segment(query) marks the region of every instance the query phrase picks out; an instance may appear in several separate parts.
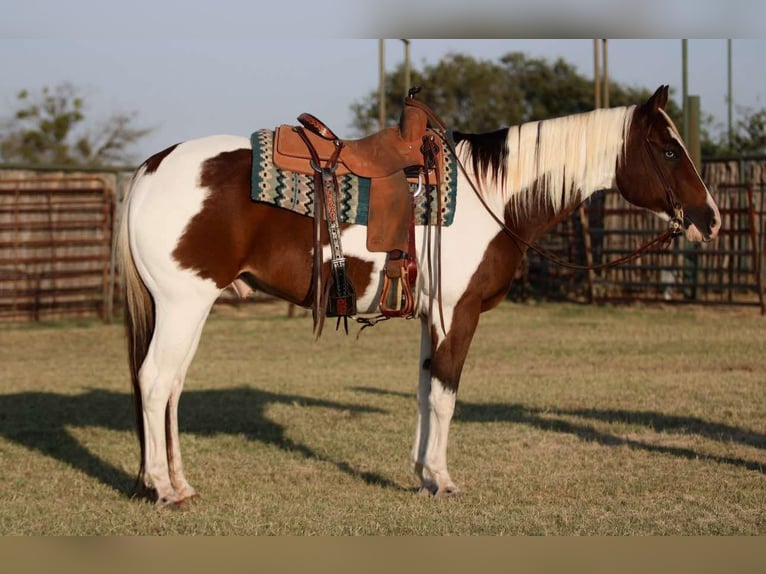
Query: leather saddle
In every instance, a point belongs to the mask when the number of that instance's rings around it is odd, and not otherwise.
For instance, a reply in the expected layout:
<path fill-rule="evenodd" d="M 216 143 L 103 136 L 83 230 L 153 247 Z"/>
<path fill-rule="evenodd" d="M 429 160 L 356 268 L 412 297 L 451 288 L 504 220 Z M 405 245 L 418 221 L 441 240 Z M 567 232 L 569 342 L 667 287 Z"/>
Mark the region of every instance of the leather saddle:
<path fill-rule="evenodd" d="M 426 106 L 413 98 L 420 88 L 414 88 L 405 100 L 399 124 L 357 140 L 341 140 L 322 122 L 311 114 L 303 113 L 297 118 L 303 127 L 283 125 L 275 129 L 273 156 L 274 165 L 282 170 L 315 176 L 317 205 L 330 203 L 330 211 L 324 211 L 333 252 L 332 269 L 334 274 L 327 283 L 323 302 L 319 294 L 322 289 L 321 262 L 316 253 L 321 251 L 318 228 L 323 213 L 315 213 L 315 275 L 315 332 L 321 333 L 322 320 L 317 318 L 319 307 L 326 308 L 328 316 L 346 317 L 356 314 L 355 293 L 343 267 L 335 268 L 338 252 L 342 250 L 331 195 L 325 194 L 329 179 L 349 173 L 370 180 L 366 246 L 370 252 L 388 252 L 380 303 L 381 314 L 388 317 L 412 316 L 415 305 L 413 291 L 417 274 L 414 239 L 413 201 L 408 174 L 438 183 L 444 153 L 436 143 L 440 137 L 427 127 L 432 114 Z M 333 189 L 337 196 L 337 179 Z"/>
<path fill-rule="evenodd" d="M 330 160 L 337 150 L 338 142 L 342 142 L 343 148 L 338 157 L 336 175 L 341 176 L 349 173 L 370 179 L 370 192 L 367 231 L 367 247 L 369 251 L 376 252 L 408 251 L 408 237 L 411 214 L 411 197 L 405 169 L 423 166 L 423 139 L 427 133 L 427 116 L 421 108 L 405 104 L 400 123 L 358 140 L 342 140 L 318 119 L 310 114 L 302 114 L 298 119 L 306 128 L 306 135 L 323 165 Z M 274 164 L 283 170 L 305 174 L 314 174 L 311 154 L 306 144 L 292 126 L 283 125 L 276 128 L 273 155 Z"/>

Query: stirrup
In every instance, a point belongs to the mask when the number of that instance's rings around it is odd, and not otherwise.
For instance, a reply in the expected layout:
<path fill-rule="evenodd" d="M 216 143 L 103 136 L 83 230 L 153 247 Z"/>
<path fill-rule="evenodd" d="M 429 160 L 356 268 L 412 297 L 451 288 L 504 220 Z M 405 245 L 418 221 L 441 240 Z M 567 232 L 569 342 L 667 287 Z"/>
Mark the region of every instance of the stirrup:
<path fill-rule="evenodd" d="M 413 314 L 415 305 L 413 292 L 407 268 L 409 260 L 403 257 L 400 259 L 390 260 L 386 267 L 386 271 L 383 277 L 383 285 L 380 298 L 379 309 L 382 315 L 388 317 L 407 317 Z"/>

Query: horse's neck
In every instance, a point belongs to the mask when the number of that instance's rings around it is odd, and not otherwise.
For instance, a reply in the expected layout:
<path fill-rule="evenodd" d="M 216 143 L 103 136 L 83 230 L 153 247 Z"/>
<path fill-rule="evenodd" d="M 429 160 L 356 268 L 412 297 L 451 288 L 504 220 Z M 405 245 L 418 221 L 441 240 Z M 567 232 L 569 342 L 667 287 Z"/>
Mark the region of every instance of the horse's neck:
<path fill-rule="evenodd" d="M 508 211 L 520 218 L 556 218 L 573 209 L 596 191 L 614 188 L 617 165 L 623 155 L 633 109 L 625 107 L 601 110 L 550 120 L 529 123 L 509 128 L 506 144 L 508 149 L 503 178 L 496 178 L 496 191 L 503 196 Z"/>

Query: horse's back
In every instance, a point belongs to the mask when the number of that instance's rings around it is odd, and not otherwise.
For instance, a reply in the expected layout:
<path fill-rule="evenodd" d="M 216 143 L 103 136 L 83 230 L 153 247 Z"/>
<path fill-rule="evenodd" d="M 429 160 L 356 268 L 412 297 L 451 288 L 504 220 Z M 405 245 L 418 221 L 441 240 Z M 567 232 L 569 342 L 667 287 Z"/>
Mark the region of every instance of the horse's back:
<path fill-rule="evenodd" d="M 251 145 L 249 139 L 241 136 L 227 135 L 213 135 L 189 140 L 170 146 L 146 159 L 139 168 L 136 175 L 137 182 L 150 177 L 154 179 L 161 178 L 175 178 L 187 174 L 193 174 L 195 166 L 200 167 L 208 160 L 216 157 L 221 154 L 238 150 L 251 150 Z"/>

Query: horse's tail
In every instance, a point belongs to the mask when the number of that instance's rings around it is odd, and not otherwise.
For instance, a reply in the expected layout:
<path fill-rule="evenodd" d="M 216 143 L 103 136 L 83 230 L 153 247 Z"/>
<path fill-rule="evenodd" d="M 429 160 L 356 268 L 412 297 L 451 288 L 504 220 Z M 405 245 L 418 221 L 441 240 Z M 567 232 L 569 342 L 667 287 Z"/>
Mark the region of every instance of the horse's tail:
<path fill-rule="evenodd" d="M 138 273 L 130 246 L 128 220 L 128 214 L 132 191 L 141 175 L 141 169 L 133 178 L 130 190 L 125 198 L 118 240 L 118 256 L 121 261 L 124 280 L 124 312 L 128 350 L 128 359 L 130 369 L 137 435 L 139 440 L 141 460 L 135 489 L 142 489 L 145 469 L 145 453 L 146 449 L 141 391 L 139 384 L 139 372 L 147 354 L 154 330 L 154 301 L 145 284 Z"/>

